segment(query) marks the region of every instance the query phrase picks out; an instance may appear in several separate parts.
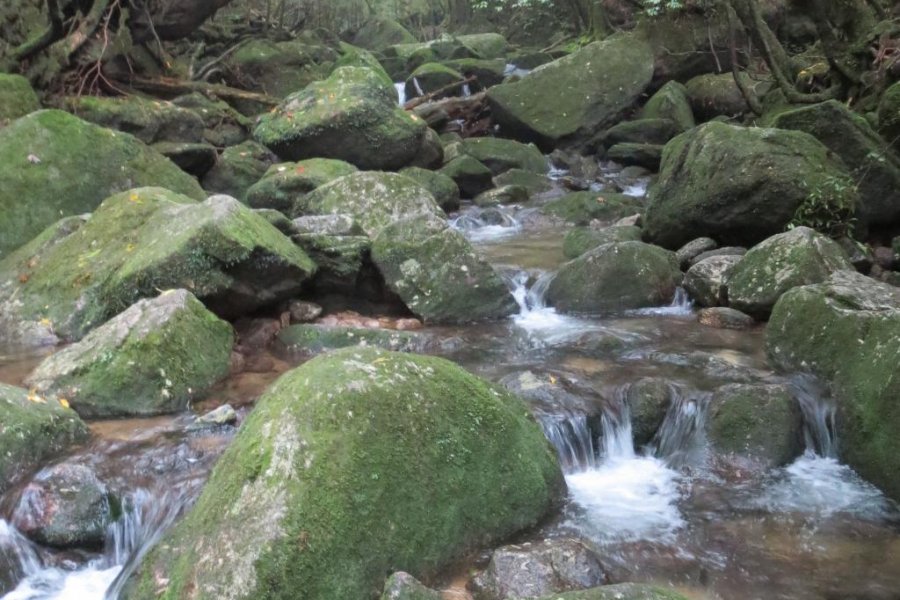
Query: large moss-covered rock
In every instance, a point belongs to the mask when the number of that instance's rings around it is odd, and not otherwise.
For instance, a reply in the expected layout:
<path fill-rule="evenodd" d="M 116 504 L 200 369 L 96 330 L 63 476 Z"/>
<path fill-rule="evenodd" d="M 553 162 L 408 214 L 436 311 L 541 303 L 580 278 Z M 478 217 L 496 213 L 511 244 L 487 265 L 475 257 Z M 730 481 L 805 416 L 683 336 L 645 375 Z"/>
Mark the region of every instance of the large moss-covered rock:
<path fill-rule="evenodd" d="M 485 192 L 493 186 L 493 178 L 491 170 L 478 160 L 468 155 L 460 155 L 450 161 L 440 169 L 440 173 L 452 179 L 459 188 L 461 196 L 465 198 L 473 198 L 479 194 Z"/>
<path fill-rule="evenodd" d="M 889 87 L 884 93 L 879 104 L 877 112 L 878 122 L 878 129 L 881 134 L 894 150 L 900 151 L 900 81 Z"/>
<path fill-rule="evenodd" d="M 565 486 L 555 454 L 520 400 L 442 359 L 357 348 L 323 355 L 284 375 L 267 390 L 216 467 L 193 511 L 153 548 L 123 594 L 128 600 L 192 598 L 295 598 L 300 589 L 304 596 L 321 600 L 377 597 L 387 574 L 399 568 L 419 577 L 429 575 L 478 546 L 495 541 L 536 523 L 560 500 Z"/>
<path fill-rule="evenodd" d="M 501 138 L 485 137 L 470 138 L 463 142 L 462 152 L 476 159 L 489 168 L 494 175 L 498 175 L 511 169 L 519 169 L 533 172 L 539 174 L 546 174 L 549 170 L 549 165 L 547 160 L 535 146 Z"/>
<path fill-rule="evenodd" d="M 303 202 L 308 193 L 323 185 L 341 177 L 356 172 L 356 167 L 343 161 L 331 159 L 310 159 L 294 163 L 281 163 L 271 166 L 262 178 L 248 189 L 246 199 L 250 207 L 275 209 L 292 216 L 302 212 Z"/>
<path fill-rule="evenodd" d="M 663 146 L 658 144 L 638 143 L 626 143 L 622 142 L 614 145 L 608 149 L 606 155 L 608 159 L 625 166 L 639 166 L 654 172 L 659 170 L 660 163 L 663 150 Z"/>
<path fill-rule="evenodd" d="M 464 77 L 461 73 L 450 67 L 440 63 L 428 62 L 416 68 L 407 79 L 405 83 L 406 98 L 412 98 L 423 95 L 433 94 L 440 90 L 446 90 L 438 97 L 461 96 Z M 444 89 L 458 83 L 459 85 L 449 89 Z"/>
<path fill-rule="evenodd" d="M 645 119 L 667 119 L 673 121 L 683 132 L 691 129 L 696 125 L 694 116 L 685 86 L 677 81 L 670 81 L 657 91 L 647 102 L 642 109 L 641 117 Z"/>
<path fill-rule="evenodd" d="M 563 253 L 568 258 L 573 259 L 603 244 L 627 241 L 641 241 L 641 228 L 634 226 L 612 226 L 607 228 L 578 227 L 571 229 L 566 235 L 563 242 Z"/>
<path fill-rule="evenodd" d="M 191 293 L 184 290 L 172 290 L 152 299 L 142 299 L 103 325 L 92 331 L 82 340 L 45 359 L 27 378 L 25 383 L 42 395 L 55 395 L 66 398 L 82 417 L 112 417 L 159 414 L 184 410 L 193 399 L 201 395 L 228 373 L 234 337 L 231 326 L 207 310 Z"/>
<path fill-rule="evenodd" d="M 900 380 L 895 376 L 900 360 L 900 289 L 874 280 L 851 271 L 838 271 L 823 283 L 796 288 L 783 295 L 773 310 L 767 331 L 767 353 L 771 361 L 783 370 L 812 372 L 831 383 L 838 406 L 838 425 L 841 458 L 868 480 L 879 486 L 895 499 L 900 499 L 900 438 L 896 433 L 900 424 Z"/>
<path fill-rule="evenodd" d="M 255 138 L 285 160 L 293 161 L 316 157 L 340 159 L 364 169 L 397 169 L 406 166 L 416 158 L 424 141 L 427 127 L 423 121 L 407 113 L 397 106 L 396 90 L 384 82 L 373 70 L 357 67 L 340 67 L 328 79 L 310 84 L 303 90 L 290 95 L 272 112 L 262 116 L 254 133 Z"/>
<path fill-rule="evenodd" d="M 508 42 L 500 33 L 478 33 L 458 36 L 457 41 L 474 51 L 480 57 L 486 59 L 492 59 L 505 58 L 508 47 Z"/>
<path fill-rule="evenodd" d="M 138 97 L 124 97 L 116 98 L 85 96 L 66 98 L 66 107 L 79 117 L 92 123 L 131 134 L 145 143 L 152 144 L 159 142 L 198 142 L 202 140 L 205 124 L 199 115 L 187 109 L 179 107 L 170 102 L 146 100 Z"/>
<path fill-rule="evenodd" d="M 630 241 L 603 245 L 562 266 L 550 285 L 547 294 L 548 303 L 566 313 L 600 313 L 619 310 L 643 308 L 668 304 L 674 296 L 676 287 L 681 283 L 682 275 L 674 254 L 661 248 L 636 241 Z"/>
<path fill-rule="evenodd" d="M 224 148 L 240 144 L 249 137 L 252 126 L 252 120 L 243 115 L 222 100 L 214 100 L 199 92 L 197 92 L 174 98 L 171 102 L 176 106 L 190 110 L 200 117 L 204 124 L 203 139 L 210 144 L 219 148 Z"/>
<path fill-rule="evenodd" d="M 460 188 L 451 177 L 442 173 L 418 167 L 409 167 L 400 171 L 401 174 L 412 179 L 428 190 L 432 195 L 439 206 L 446 212 L 451 212 L 459 209 L 460 203 Z"/>
<path fill-rule="evenodd" d="M 263 218 L 231 197 L 215 196 L 202 203 L 160 188 L 140 188 L 109 197 L 83 226 L 52 244 L 42 238 L 0 262 L 0 340 L 19 341 L 23 328 L 41 327 L 68 341 L 77 340 L 137 300 L 158 295 L 158 289 L 185 288 L 192 292 L 216 313 L 231 318 L 292 296 L 316 268 L 306 254 Z"/>
<path fill-rule="evenodd" d="M 352 44 L 370 50 L 379 51 L 396 44 L 416 44 L 416 38 L 400 24 L 393 20 L 385 18 L 373 18 L 364 23 L 353 37 Z"/>
<path fill-rule="evenodd" d="M 719 116 L 738 117 L 751 109 L 731 73 L 711 73 L 698 76 L 691 79 L 684 85 L 694 114 L 702 120 L 708 120 Z M 754 83 L 746 74 L 742 74 L 742 81 L 756 98 Z"/>
<path fill-rule="evenodd" d="M 0 122 L 21 117 L 40 109 L 39 99 L 27 79 L 19 75 L 0 73 Z"/>
<path fill-rule="evenodd" d="M 605 134 L 605 138 L 609 144 L 613 145 L 623 143 L 663 145 L 682 131 L 674 120 L 663 118 L 644 118 L 631 121 L 625 121 L 610 128 Z"/>
<path fill-rule="evenodd" d="M 6 492 L 18 479 L 54 456 L 61 453 L 74 444 L 84 441 L 89 437 L 88 429 L 75 412 L 55 398 L 42 396 L 19 388 L 0 383 L 0 494 Z"/>
<path fill-rule="evenodd" d="M 833 272 L 844 269 L 852 270 L 853 266 L 839 244 L 807 227 L 799 227 L 790 231 L 773 236 L 751 249 L 731 270 L 726 280 L 730 306 L 758 318 L 765 318 L 782 294 L 795 287 L 826 281 Z"/>
<path fill-rule="evenodd" d="M 277 162 L 277 157 L 270 151 L 262 145 L 252 141 L 247 141 L 237 145 L 226 148 L 219 157 L 216 164 L 204 177 L 202 181 L 203 188 L 210 192 L 229 195 L 243 201 L 249 189 L 263 177 L 271 166 Z"/>
<path fill-rule="evenodd" d="M 196 181 L 165 158 L 132 136 L 94 125 L 62 111 L 43 110 L 18 119 L 0 130 L 0 225 L 0 257 L 27 242 L 61 217 L 92 211 L 109 195 L 140 185 L 158 185 L 197 199 L 206 197 Z"/>
<path fill-rule="evenodd" d="M 517 82 L 496 86 L 487 92 L 494 119 L 507 135 L 526 141 L 534 142 L 545 149 L 585 139 L 613 124 L 631 107 L 649 84 L 653 70 L 653 57 L 649 45 L 631 35 L 624 34 L 593 43 L 574 53 L 534 71 Z M 567 91 L 560 95 L 559 90 Z"/>
<path fill-rule="evenodd" d="M 722 244 L 751 245 L 783 230 L 792 219 L 798 207 L 813 195 L 830 200 L 832 189 L 829 182 L 848 178 L 847 170 L 832 157 L 827 148 L 810 135 L 802 132 L 763 128 L 745 128 L 712 121 L 680 135 L 665 145 L 658 184 L 651 189 L 644 224 L 646 238 L 665 247 L 675 249 L 698 237 L 710 237 Z M 847 202 L 854 202 L 852 185 L 840 192 Z"/>
<path fill-rule="evenodd" d="M 374 241 L 372 249 L 372 260 L 377 265 L 390 289 L 400 297 L 411 311 L 429 323 L 458 323 L 505 317 L 515 313 L 516 305 L 506 284 L 486 261 L 478 255 L 468 241 L 460 232 L 449 227 L 444 219 L 437 219 L 430 215 L 423 215 L 395 222 L 381 231 Z"/>
<path fill-rule="evenodd" d="M 594 220 L 605 222 L 611 222 L 641 212 L 642 208 L 639 202 L 636 198 L 622 194 L 601 192 L 585 191 L 583 192 L 573 192 L 545 204 L 541 209 L 544 214 L 557 217 L 578 225 L 587 225 Z"/>
<path fill-rule="evenodd" d="M 335 64 L 335 68 L 347 66 L 356 67 L 364 67 L 369 69 L 376 73 L 383 82 L 388 85 L 393 85 L 393 81 L 382 65 L 372 53 L 365 49 L 341 42 L 340 47 L 342 54 Z"/>
<path fill-rule="evenodd" d="M 226 57 L 222 64 L 226 81 L 233 86 L 260 92 L 279 98 L 285 97 L 304 88 L 311 83 L 327 76 L 338 55 L 336 51 L 322 44 L 308 44 L 301 40 L 279 42 L 263 39 L 251 39 L 237 47 L 235 51 Z"/>
<path fill-rule="evenodd" d="M 784 112 L 773 118 L 774 127 L 803 131 L 814 136 L 843 161 L 854 180 L 859 194 L 859 202 L 856 213 L 862 223 L 876 227 L 883 227 L 900 221 L 900 159 L 891 151 L 863 117 L 852 112 L 841 103 L 834 100 Z"/>

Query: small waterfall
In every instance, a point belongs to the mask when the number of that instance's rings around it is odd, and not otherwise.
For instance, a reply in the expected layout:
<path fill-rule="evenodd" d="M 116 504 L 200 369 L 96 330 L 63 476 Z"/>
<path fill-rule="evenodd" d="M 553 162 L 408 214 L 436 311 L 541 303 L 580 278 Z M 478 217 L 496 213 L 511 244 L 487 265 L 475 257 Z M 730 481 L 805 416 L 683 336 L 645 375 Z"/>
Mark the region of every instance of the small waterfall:
<path fill-rule="evenodd" d="M 397 91 L 399 105 L 403 106 L 407 103 L 406 91 L 406 87 L 404 82 L 398 82 L 393 85 Z"/>
<path fill-rule="evenodd" d="M 538 420 L 546 436 L 558 453 L 562 468 L 568 473 L 582 471 L 596 467 L 596 453 L 593 435 L 590 428 L 587 415 L 579 414 L 571 415 L 544 415 L 538 416 Z"/>
<path fill-rule="evenodd" d="M 41 570 L 41 560 L 34 545 L 13 526 L 0 518 L 0 571 L 12 576 L 14 580 L 31 576 Z"/>
<path fill-rule="evenodd" d="M 605 460 L 632 459 L 636 457 L 634 446 L 630 409 L 623 393 L 617 393 L 614 401 L 601 416 L 602 438 L 603 445 L 602 454 Z"/>
<path fill-rule="evenodd" d="M 668 306 L 646 308 L 627 311 L 630 315 L 655 316 L 693 316 L 694 304 L 686 290 L 680 286 L 676 287 L 674 296 L 672 301 Z"/>
<path fill-rule="evenodd" d="M 703 449 L 702 437 L 704 429 L 709 399 L 708 395 L 700 395 L 689 397 L 684 396 L 677 386 L 672 386 L 672 401 L 665 418 L 651 444 L 654 455 L 666 461 L 669 466 L 677 467 L 693 462 L 699 457 L 695 455 Z"/>
<path fill-rule="evenodd" d="M 498 239 L 518 233 L 521 229 L 521 224 L 508 207 L 491 207 L 489 208 L 473 208 L 450 220 L 450 226 L 462 232 L 469 239 L 473 241 L 482 241 Z"/>
<path fill-rule="evenodd" d="M 464 83 L 462 87 L 462 93 L 463 97 L 467 98 L 472 96 L 472 93 L 470 85 L 468 83 Z"/>
<path fill-rule="evenodd" d="M 838 452 L 835 419 L 836 408 L 829 398 L 824 385 L 814 377 L 807 375 L 803 375 L 794 379 L 792 383 L 792 389 L 803 414 L 805 444 L 808 450 L 826 458 L 837 458 Z"/>

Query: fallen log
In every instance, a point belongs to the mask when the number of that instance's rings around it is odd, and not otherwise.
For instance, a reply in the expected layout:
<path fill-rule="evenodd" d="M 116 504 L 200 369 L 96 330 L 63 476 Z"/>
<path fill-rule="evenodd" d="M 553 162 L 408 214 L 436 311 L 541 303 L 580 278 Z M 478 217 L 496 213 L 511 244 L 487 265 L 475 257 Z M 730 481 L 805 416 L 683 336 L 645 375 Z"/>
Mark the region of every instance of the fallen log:
<path fill-rule="evenodd" d="M 413 99 L 404 104 L 404 110 L 411 110 L 421 105 L 429 102 L 453 90 L 461 87 L 464 85 L 471 84 L 477 82 L 477 77 L 473 76 L 468 78 L 454 82 L 422 96 Z"/>
<path fill-rule="evenodd" d="M 149 79 L 136 77 L 126 82 L 120 82 L 122 86 L 127 87 L 167 99 L 195 92 L 199 92 L 209 96 L 213 96 L 225 101 L 233 100 L 256 103 L 269 107 L 274 107 L 281 103 L 279 99 L 268 95 L 239 89 L 220 84 L 215 84 L 199 81 L 193 81 L 171 78 L 161 78 Z"/>

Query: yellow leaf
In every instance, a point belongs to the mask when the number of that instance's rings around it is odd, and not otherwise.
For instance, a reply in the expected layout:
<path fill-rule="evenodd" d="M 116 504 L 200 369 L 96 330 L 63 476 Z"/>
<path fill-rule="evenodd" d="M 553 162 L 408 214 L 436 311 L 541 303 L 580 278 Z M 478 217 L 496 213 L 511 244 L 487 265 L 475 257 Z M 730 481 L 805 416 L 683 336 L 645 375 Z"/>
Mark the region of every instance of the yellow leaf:
<path fill-rule="evenodd" d="M 67 409 L 70 408 L 70 404 L 68 400 L 64 398 L 59 398 L 59 402 L 61 406 Z"/>
<path fill-rule="evenodd" d="M 31 389 L 28 394 L 27 400 L 34 403 L 39 403 L 41 404 L 46 403 L 46 400 L 37 394 L 35 389 Z"/>
<path fill-rule="evenodd" d="M 43 318 L 40 321 L 41 326 L 50 327 L 52 326 L 52 321 L 47 318 Z"/>

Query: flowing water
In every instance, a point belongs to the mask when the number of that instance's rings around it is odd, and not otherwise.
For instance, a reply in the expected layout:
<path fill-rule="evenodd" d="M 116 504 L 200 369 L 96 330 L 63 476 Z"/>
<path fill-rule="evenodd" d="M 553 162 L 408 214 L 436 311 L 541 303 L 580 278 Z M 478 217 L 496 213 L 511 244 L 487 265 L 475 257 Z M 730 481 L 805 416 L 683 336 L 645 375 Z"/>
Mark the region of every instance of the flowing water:
<path fill-rule="evenodd" d="M 465 208 L 451 221 L 506 278 L 520 311 L 508 321 L 468 327 L 431 327 L 428 333 L 456 343 L 435 346 L 440 354 L 495 382 L 526 373 L 542 392 L 527 399 L 564 467 L 570 497 L 562 511 L 525 539 L 577 536 L 596 549 L 612 580 L 650 582 L 674 586 L 692 598 L 731 600 L 781 599 L 820 600 L 844 598 L 883 600 L 900 598 L 900 514 L 894 504 L 839 461 L 840 433 L 835 427 L 834 406 L 823 387 L 807 377 L 781 378 L 769 370 L 763 352 L 763 330 L 735 331 L 711 329 L 697 324 L 689 297 L 680 291 L 671 305 L 598 318 L 576 318 L 560 314 L 545 302 L 545 293 L 562 261 L 563 226 L 542 218 L 535 207 L 536 203 L 495 209 Z M 232 438 L 233 429 L 192 432 L 190 416 L 93 423 L 93 442 L 62 459 L 91 466 L 105 483 L 126 502 L 123 517 L 110 527 L 102 551 L 62 552 L 33 545 L 10 525 L 13 489 L 0 504 L 0 587 L 16 582 L 1 599 L 112 600 L 143 554 L 195 500 L 214 462 Z M 781 382 L 791 386 L 804 417 L 807 452 L 785 468 L 750 471 L 720 463 L 711 454 L 704 434 L 711 392 L 720 385 L 738 382 Z M 667 412 L 653 440 L 639 446 L 634 442 L 634 417 L 625 392 L 630 384 L 645 377 L 665 378 L 672 393 Z M 269 372 L 237 375 L 216 388 L 202 405 L 206 410 L 227 401 L 248 411 L 260 391 L 295 362 L 275 360 Z M 0 350 L 0 381 L 18 384 L 42 356 L 33 354 L 20 355 Z M 619 187 L 640 198 L 647 182 L 637 181 Z M 566 174 L 554 170 L 554 180 Z"/>

